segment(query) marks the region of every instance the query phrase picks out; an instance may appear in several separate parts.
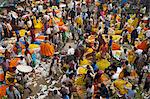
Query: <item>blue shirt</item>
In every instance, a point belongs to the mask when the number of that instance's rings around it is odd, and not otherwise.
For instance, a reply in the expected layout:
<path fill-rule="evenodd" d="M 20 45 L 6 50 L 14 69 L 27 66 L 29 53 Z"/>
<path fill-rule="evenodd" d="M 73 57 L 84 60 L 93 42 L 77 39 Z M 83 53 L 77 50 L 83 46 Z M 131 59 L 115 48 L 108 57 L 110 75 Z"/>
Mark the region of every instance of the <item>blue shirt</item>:
<path fill-rule="evenodd" d="M 133 99 L 135 96 L 135 92 L 133 90 L 129 89 L 127 94 L 125 96 L 126 99 Z"/>
<path fill-rule="evenodd" d="M 113 40 L 110 40 L 108 45 L 111 46 L 112 46 L 112 44 Z"/>
<path fill-rule="evenodd" d="M 97 65 L 93 63 L 91 66 L 93 67 L 94 73 L 97 69 L 98 71 L 98 66 Z"/>

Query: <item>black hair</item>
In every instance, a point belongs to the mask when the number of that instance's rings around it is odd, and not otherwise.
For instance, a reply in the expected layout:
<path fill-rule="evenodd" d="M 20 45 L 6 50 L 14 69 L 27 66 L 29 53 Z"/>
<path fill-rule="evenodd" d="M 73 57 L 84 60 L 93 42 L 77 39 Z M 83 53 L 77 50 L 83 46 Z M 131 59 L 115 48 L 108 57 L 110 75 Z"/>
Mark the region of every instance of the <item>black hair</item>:
<path fill-rule="evenodd" d="M 57 90 L 54 90 L 54 94 L 56 95 L 57 94 Z"/>

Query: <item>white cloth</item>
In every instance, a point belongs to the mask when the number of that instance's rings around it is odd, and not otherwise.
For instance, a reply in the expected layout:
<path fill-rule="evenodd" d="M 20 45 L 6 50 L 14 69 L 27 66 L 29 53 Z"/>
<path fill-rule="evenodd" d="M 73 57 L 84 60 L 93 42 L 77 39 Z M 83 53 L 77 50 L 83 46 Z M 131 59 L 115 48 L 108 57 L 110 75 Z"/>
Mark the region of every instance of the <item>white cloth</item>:
<path fill-rule="evenodd" d="M 19 23 L 19 27 L 24 27 L 24 21 L 20 21 Z"/>
<path fill-rule="evenodd" d="M 49 20 L 50 18 L 50 16 L 49 15 L 45 15 L 42 17 L 46 20 Z"/>
<path fill-rule="evenodd" d="M 49 27 L 46 31 L 46 34 L 51 34 L 51 29 Z"/>
<path fill-rule="evenodd" d="M 27 66 L 26 61 L 23 57 L 23 60 L 20 60 L 19 63 L 20 65 Z"/>
<path fill-rule="evenodd" d="M 43 6 L 41 5 L 38 6 L 38 11 L 41 12 L 43 11 Z"/>
<path fill-rule="evenodd" d="M 137 30 L 138 34 L 140 34 L 142 28 L 139 26 L 138 25 Z"/>
<path fill-rule="evenodd" d="M 70 50 L 69 48 L 67 54 L 70 55 L 74 55 L 75 51 L 75 49 L 74 48 L 70 48 Z"/>
<path fill-rule="evenodd" d="M 32 21 L 30 19 L 27 23 L 27 26 L 30 28 L 32 25 Z"/>
<path fill-rule="evenodd" d="M 112 79 L 118 79 L 119 77 L 119 75 L 123 69 L 124 68 L 117 67 L 117 71 L 112 77 Z"/>
<path fill-rule="evenodd" d="M 32 9 L 32 12 L 36 12 L 37 10 L 36 6 L 35 8 Z"/>

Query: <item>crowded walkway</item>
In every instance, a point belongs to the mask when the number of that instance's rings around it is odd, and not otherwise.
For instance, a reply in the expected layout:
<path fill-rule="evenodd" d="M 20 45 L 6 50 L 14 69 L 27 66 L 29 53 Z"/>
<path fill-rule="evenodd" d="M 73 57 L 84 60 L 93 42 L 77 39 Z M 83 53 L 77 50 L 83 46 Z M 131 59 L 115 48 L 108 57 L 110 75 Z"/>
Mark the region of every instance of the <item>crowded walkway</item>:
<path fill-rule="evenodd" d="M 27 0 L 18 3 L 13 7 L 2 8 L 0 18 L 0 99 L 150 99 L 150 90 L 149 92 L 150 84 L 150 22 L 149 9 L 143 0 L 119 0 Z M 135 1 L 137 1 L 137 5 L 135 5 Z"/>

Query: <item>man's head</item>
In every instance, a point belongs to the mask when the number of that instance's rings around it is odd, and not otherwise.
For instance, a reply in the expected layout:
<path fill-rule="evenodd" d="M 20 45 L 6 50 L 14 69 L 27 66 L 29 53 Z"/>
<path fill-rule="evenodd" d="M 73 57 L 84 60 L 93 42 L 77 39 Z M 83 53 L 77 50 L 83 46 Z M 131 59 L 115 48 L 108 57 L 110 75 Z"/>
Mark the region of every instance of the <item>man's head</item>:
<path fill-rule="evenodd" d="M 56 95 L 57 94 L 57 90 L 54 90 L 54 94 Z"/>
<path fill-rule="evenodd" d="M 13 91 L 13 85 L 10 85 L 9 88 L 10 91 Z"/>
<path fill-rule="evenodd" d="M 110 36 L 110 39 L 112 39 L 112 36 Z"/>

